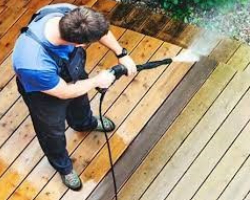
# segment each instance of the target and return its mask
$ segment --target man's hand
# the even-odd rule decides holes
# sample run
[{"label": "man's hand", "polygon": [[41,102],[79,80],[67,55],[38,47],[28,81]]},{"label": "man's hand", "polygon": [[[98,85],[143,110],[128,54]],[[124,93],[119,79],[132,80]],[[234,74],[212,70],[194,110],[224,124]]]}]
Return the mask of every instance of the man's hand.
[{"label": "man's hand", "polygon": [[128,76],[135,75],[137,73],[137,69],[135,64],[131,57],[127,55],[128,56],[125,56],[119,59],[119,63],[123,65],[127,68],[128,72]]},{"label": "man's hand", "polygon": [[106,70],[105,70],[101,72],[96,76],[94,78],[96,82],[96,86],[100,88],[108,88],[115,80],[115,76],[113,74]]}]

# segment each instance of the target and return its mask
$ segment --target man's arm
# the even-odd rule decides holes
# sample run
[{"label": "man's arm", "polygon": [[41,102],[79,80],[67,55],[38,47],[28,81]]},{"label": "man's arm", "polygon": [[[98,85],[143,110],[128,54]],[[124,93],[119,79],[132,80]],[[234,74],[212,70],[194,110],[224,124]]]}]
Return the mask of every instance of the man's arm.
[{"label": "man's arm", "polygon": [[90,90],[97,87],[104,88],[108,88],[113,82],[115,78],[113,74],[112,74],[107,71],[103,71],[95,77],[84,80],[80,80],[78,81],[74,84],[70,83],[66,83],[63,79],[60,78],[59,83],[53,88],[49,90],[41,91],[43,92],[50,95],[55,96],[61,99],[68,99],[78,97],[85,94]]},{"label": "man's arm", "polygon": [[109,32],[100,39],[100,42],[104,45],[110,49],[117,55],[121,54],[122,52],[122,48],[120,44],[119,44],[117,40],[114,36],[110,30]]},{"label": "man's arm", "polygon": [[[110,49],[117,55],[121,54],[123,49],[114,36],[110,30],[107,34],[102,37],[99,41],[101,43]],[[132,75],[136,73],[137,71],[136,66],[134,62],[131,58],[130,56],[125,56],[119,59],[119,63],[125,66],[128,70],[128,75]]]}]

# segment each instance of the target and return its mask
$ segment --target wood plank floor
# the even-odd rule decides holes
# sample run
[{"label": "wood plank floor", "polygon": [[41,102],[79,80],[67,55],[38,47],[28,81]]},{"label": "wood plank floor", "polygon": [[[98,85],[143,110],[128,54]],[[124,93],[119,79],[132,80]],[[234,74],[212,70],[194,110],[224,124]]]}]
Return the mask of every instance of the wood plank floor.
[{"label": "wood plank floor", "polygon": [[[106,144],[104,135],[97,132],[76,132],[68,126],[66,131],[67,147],[75,167],[83,182],[83,189],[78,192],[69,191],[62,183],[59,175],[49,164],[38,143],[27,108],[17,91],[11,58],[15,40],[19,34],[20,27],[24,26],[34,11],[45,5],[62,2],[66,2],[90,7],[104,13],[111,22],[111,30],[122,46],[126,47],[136,63],[144,63],[150,60],[158,60],[168,57],[173,57],[182,53],[199,34],[200,40],[196,41],[197,48],[203,49],[205,40],[208,45],[207,51],[211,53],[196,63],[174,63],[151,70],[141,72],[133,77],[123,77],[111,87],[105,98],[103,108],[105,115],[113,119],[117,126],[116,130],[109,134],[120,200],[250,200],[250,134],[250,78],[250,47],[245,44],[226,38],[211,37],[210,33],[196,27],[184,24],[155,13],[111,0],[23,0],[17,1],[11,0],[0,2],[0,133],[0,200],[60,200],[114,200],[114,194]],[[88,57],[86,65],[87,71],[93,76],[103,69],[108,69],[117,63],[115,55],[99,43],[93,43],[86,49]],[[93,112],[97,114],[100,95],[94,90],[89,92]]]}]

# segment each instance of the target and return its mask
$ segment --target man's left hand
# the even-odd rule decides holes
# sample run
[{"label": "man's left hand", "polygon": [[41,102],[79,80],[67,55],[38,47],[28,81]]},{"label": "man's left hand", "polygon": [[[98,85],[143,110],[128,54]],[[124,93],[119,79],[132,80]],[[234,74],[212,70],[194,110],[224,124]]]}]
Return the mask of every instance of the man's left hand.
[{"label": "man's left hand", "polygon": [[128,76],[135,75],[137,73],[137,69],[135,64],[131,57],[127,55],[128,56],[125,56],[119,59],[119,63],[123,65],[127,68],[128,72]]}]

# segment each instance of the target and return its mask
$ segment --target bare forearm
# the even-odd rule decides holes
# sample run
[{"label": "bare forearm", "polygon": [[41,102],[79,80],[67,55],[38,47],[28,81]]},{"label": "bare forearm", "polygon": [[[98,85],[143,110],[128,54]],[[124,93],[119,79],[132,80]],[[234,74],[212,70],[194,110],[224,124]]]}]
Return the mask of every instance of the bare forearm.
[{"label": "bare forearm", "polygon": [[113,35],[111,31],[108,32],[108,33],[101,38],[99,42],[100,42],[104,45],[110,49],[117,55],[118,55],[122,52],[122,48],[120,44],[118,42],[114,35]]},{"label": "bare forearm", "polygon": [[[110,49],[117,55],[121,55],[123,53],[123,49],[114,36],[110,30],[107,35],[103,36],[100,41],[103,44]],[[127,68],[128,74],[128,75],[132,75],[136,74],[137,70],[136,66],[134,62],[131,57],[127,55],[127,53],[124,54],[126,55],[124,55],[118,59],[119,63],[123,65]]]},{"label": "bare forearm", "polygon": [[108,88],[114,80],[115,78],[113,74],[106,70],[104,70],[96,76],[95,77],[84,80],[80,80],[75,83],[76,84],[70,83],[66,83],[61,77],[59,83],[53,88],[49,90],[43,91],[45,93],[50,95],[55,96],[61,99],[66,99],[75,98],[85,94],[90,90],[97,87],[104,88]]},{"label": "bare forearm", "polygon": [[82,80],[78,81],[74,84],[70,83],[66,86],[62,93],[62,98],[65,99],[75,98],[83,95],[90,91],[92,89],[96,87],[97,87],[97,81],[93,78],[89,78],[91,79]]},{"label": "bare forearm", "polygon": [[71,83],[67,83],[61,79],[56,87],[50,90],[44,91],[43,92],[53,96],[55,96],[61,99],[68,99],[75,98],[81,96],[85,94],[90,90],[96,87],[97,87],[97,82],[96,78],[89,78],[91,79],[81,80],[77,81],[75,84]]}]

